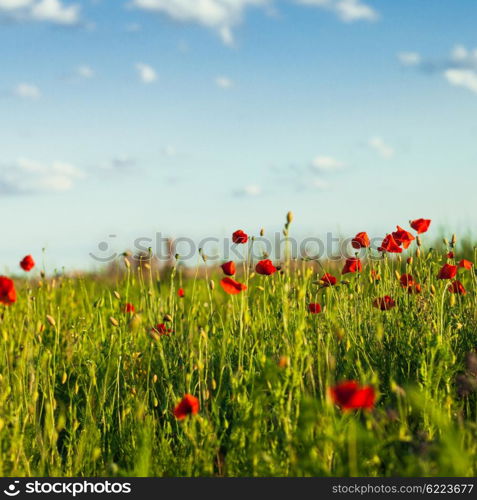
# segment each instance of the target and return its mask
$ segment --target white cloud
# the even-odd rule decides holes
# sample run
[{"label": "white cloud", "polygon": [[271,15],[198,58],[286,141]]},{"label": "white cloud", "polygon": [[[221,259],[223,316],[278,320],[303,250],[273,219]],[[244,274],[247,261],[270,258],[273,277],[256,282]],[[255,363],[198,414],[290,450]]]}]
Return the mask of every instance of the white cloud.
[{"label": "white cloud", "polygon": [[80,7],[78,4],[66,5],[60,0],[0,0],[0,13],[7,15],[13,19],[21,21],[30,21],[49,22],[54,24],[67,25],[74,25],[78,23],[80,19]]},{"label": "white cloud", "polygon": [[86,79],[90,79],[94,77],[95,76],[95,72],[94,71],[90,66],[86,65],[81,65],[76,68],[75,73],[78,77]]},{"label": "white cloud", "polygon": [[260,186],[253,184],[252,185],[248,185],[242,188],[235,192],[236,195],[239,196],[255,197],[260,195],[262,194],[262,190]]},{"label": "white cloud", "polygon": [[8,11],[12,11],[25,8],[31,6],[33,2],[33,0],[0,0],[0,11],[3,10]]},{"label": "white cloud", "polygon": [[369,140],[369,146],[379,154],[382,158],[388,159],[392,157],[395,153],[394,149],[385,143],[381,137],[374,137]]},{"label": "white cloud", "polygon": [[19,83],[13,90],[13,95],[20,98],[27,99],[36,100],[41,97],[41,92],[39,88],[35,85],[27,83]]},{"label": "white cloud", "polygon": [[312,161],[312,166],[316,169],[323,171],[332,171],[340,169],[345,167],[345,163],[342,162],[332,157],[326,156],[316,156]]},{"label": "white cloud", "polygon": [[157,75],[155,70],[150,66],[146,64],[142,63],[137,63],[136,66],[137,71],[139,75],[139,77],[143,83],[148,84],[152,83],[157,80]]},{"label": "white cloud", "polygon": [[371,7],[360,0],[295,0],[296,3],[303,5],[316,7],[325,9],[335,13],[339,19],[345,22],[352,22],[365,20],[366,21],[375,21],[379,19],[379,14]]},{"label": "white cloud", "polygon": [[450,53],[447,57],[435,60],[429,59],[423,59],[416,53],[402,53],[397,55],[402,64],[409,66],[414,66],[430,75],[438,74],[443,76],[449,84],[469,90],[474,93],[477,93],[477,48],[469,49],[462,45],[455,45]]},{"label": "white cloud", "polygon": [[233,81],[229,78],[225,76],[220,76],[215,79],[215,81],[216,85],[221,88],[226,89],[228,89],[232,87],[233,85]]},{"label": "white cloud", "polygon": [[58,24],[69,25],[75,24],[79,22],[80,6],[78,5],[70,5],[66,6],[59,0],[42,0],[39,2],[34,4],[31,10],[31,15],[33,19],[40,21],[47,21]]},{"label": "white cloud", "polygon": [[131,33],[135,33],[141,31],[142,27],[139,23],[130,23],[126,25],[125,30],[127,32]]},{"label": "white cloud", "polygon": [[444,72],[444,75],[448,82],[452,85],[465,88],[477,94],[477,72],[469,69],[449,69]]},{"label": "white cloud", "polygon": [[328,182],[320,178],[314,178],[311,183],[311,186],[316,189],[321,190],[325,190],[329,189],[330,186]]},{"label": "white cloud", "polygon": [[133,0],[132,5],[137,8],[148,11],[165,14],[172,19],[179,22],[192,22],[200,24],[217,32],[225,44],[229,45],[233,45],[233,29],[242,22],[245,9],[252,6],[265,6],[273,0]]},{"label": "white cloud", "polygon": [[169,158],[175,157],[177,153],[176,148],[170,145],[165,146],[162,151],[163,155]]},{"label": "white cloud", "polygon": [[12,164],[0,167],[0,191],[9,194],[45,193],[54,192],[64,192],[72,189],[76,181],[84,177],[84,173],[69,163],[55,161],[49,165],[36,162],[22,157]]},{"label": "white cloud", "polygon": [[421,62],[421,57],[418,53],[414,52],[402,52],[397,54],[397,56],[400,62],[403,66],[407,66],[409,67],[414,66],[418,66]]}]

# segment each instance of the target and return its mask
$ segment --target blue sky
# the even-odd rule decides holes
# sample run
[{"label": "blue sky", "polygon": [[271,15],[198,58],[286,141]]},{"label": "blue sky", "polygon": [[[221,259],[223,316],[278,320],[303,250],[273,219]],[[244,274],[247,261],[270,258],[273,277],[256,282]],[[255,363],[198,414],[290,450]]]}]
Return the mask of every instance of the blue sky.
[{"label": "blue sky", "polygon": [[152,235],[157,231],[173,236],[223,236],[238,228],[256,234],[262,226],[269,232],[280,229],[286,211],[295,211],[297,235],[320,235],[327,231],[384,233],[417,217],[433,218],[435,234],[440,226],[463,231],[476,224],[477,112],[477,3],[473,0],[418,0],[95,0],[79,2],[63,0],[0,0],[0,119],[1,123],[0,198],[3,215],[1,265],[6,270],[16,269],[19,258],[28,252],[38,256],[44,247],[47,267],[92,267],[90,253],[111,234],[117,235],[109,244],[117,250],[130,246],[135,237]]}]

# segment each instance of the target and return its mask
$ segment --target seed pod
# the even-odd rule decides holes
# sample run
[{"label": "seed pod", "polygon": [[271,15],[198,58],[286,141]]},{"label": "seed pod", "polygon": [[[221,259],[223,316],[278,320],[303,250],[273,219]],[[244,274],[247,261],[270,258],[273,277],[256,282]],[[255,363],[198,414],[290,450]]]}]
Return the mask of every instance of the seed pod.
[{"label": "seed pod", "polygon": [[210,280],[209,282],[209,286],[210,290],[214,290],[215,286],[215,284],[213,280]]},{"label": "seed pod", "polygon": [[264,229],[262,227],[260,230],[260,236],[263,237],[265,233]]},{"label": "seed pod", "polygon": [[46,315],[46,319],[51,326],[55,327],[56,325],[55,319],[51,316],[50,315]]},{"label": "seed pod", "polygon": [[293,220],[294,217],[293,212],[289,211],[287,214],[287,223],[290,224]]}]

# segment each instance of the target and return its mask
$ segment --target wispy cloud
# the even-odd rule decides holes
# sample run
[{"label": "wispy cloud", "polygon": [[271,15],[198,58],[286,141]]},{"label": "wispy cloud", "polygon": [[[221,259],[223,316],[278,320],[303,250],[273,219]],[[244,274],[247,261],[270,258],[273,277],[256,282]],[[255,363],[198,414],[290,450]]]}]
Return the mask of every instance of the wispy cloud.
[{"label": "wispy cloud", "polygon": [[314,168],[321,171],[325,172],[329,172],[341,169],[347,165],[345,163],[334,158],[329,156],[316,156],[311,163]]},{"label": "wispy cloud", "polygon": [[421,57],[418,53],[414,52],[401,52],[397,54],[398,59],[403,66],[411,67],[412,66],[418,66],[421,62]]},{"label": "wispy cloud", "polygon": [[79,65],[75,70],[75,74],[80,78],[86,79],[90,79],[94,77],[95,76],[95,72],[94,71],[90,66],[86,65]]},{"label": "wispy cloud", "polygon": [[142,82],[146,84],[150,84],[156,81],[157,79],[157,75],[155,70],[151,66],[144,63],[137,63],[136,65],[136,69],[138,73],[139,77]]},{"label": "wispy cloud", "polygon": [[12,91],[12,94],[17,97],[24,99],[36,100],[41,97],[41,91],[36,85],[28,83],[20,83],[14,87]]},{"label": "wispy cloud", "polygon": [[385,143],[385,141],[380,137],[375,136],[370,139],[368,143],[370,147],[384,159],[389,159],[394,156],[395,152],[394,148]]},{"label": "wispy cloud", "polygon": [[213,30],[219,35],[225,45],[230,45],[234,44],[233,29],[242,22],[244,13],[247,8],[253,6],[264,6],[270,3],[272,0],[209,0],[205,1],[189,0],[132,0],[133,7],[147,11],[163,14],[176,21],[181,22],[191,22],[196,23]]},{"label": "wispy cloud", "polygon": [[[164,15],[177,22],[186,22],[198,24],[215,31],[219,36],[223,43],[230,46],[234,44],[234,29],[241,24],[248,9],[252,7],[266,8],[268,12],[272,11],[276,0],[146,0],[132,0],[131,5],[135,8]],[[348,23],[359,21],[376,21],[379,17],[378,12],[362,0],[287,0],[291,3],[304,6],[323,8],[333,13],[342,21]]]},{"label": "wispy cloud", "polygon": [[0,165],[0,190],[3,194],[14,195],[34,193],[45,193],[64,192],[72,189],[76,181],[84,177],[84,173],[79,169],[68,163],[56,161],[50,164],[41,163],[28,159],[22,158],[10,164],[4,165]]},{"label": "wispy cloud", "polygon": [[438,59],[424,58],[419,54],[414,52],[398,54],[398,59],[402,65],[415,67],[427,74],[434,75],[441,75],[449,84],[466,89],[477,94],[477,48],[473,49],[469,49],[462,45],[456,45],[452,50],[448,56]]},{"label": "wispy cloud", "polygon": [[244,197],[256,197],[262,194],[262,190],[260,186],[255,184],[251,184],[237,190],[233,193],[237,196]]},{"label": "wispy cloud", "polygon": [[232,87],[233,85],[233,81],[229,78],[225,76],[220,76],[215,79],[215,81],[216,85],[221,88],[224,89],[228,89]]},{"label": "wispy cloud", "polygon": [[70,25],[77,25],[80,21],[80,12],[81,8],[79,4],[66,5],[60,0],[0,0],[0,13],[12,19],[19,21],[32,21],[45,22],[67,26]]},{"label": "wispy cloud", "polygon": [[328,10],[334,13],[341,21],[349,23],[359,21],[375,21],[379,19],[379,13],[361,0],[295,0],[296,3],[307,6],[316,7]]}]

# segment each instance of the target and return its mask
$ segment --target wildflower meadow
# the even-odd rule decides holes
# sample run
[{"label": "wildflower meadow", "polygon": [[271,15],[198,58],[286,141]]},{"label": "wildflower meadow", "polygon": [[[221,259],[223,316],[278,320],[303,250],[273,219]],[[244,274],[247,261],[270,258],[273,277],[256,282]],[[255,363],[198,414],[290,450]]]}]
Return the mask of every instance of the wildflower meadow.
[{"label": "wildflower meadow", "polygon": [[[2,476],[471,476],[477,475],[477,278],[474,265],[476,254],[473,244],[453,236],[437,246],[432,221],[420,218],[384,235],[378,249],[370,249],[370,239],[364,228],[352,238],[349,253],[338,262],[286,256],[279,260],[264,254],[260,259],[251,258],[256,232],[242,228],[232,233],[233,244],[245,250],[246,259],[206,265],[205,259],[192,270],[183,265],[179,254],[168,268],[153,266],[148,259],[133,260],[121,255],[115,277],[99,273],[45,275],[37,255],[19,255],[19,270],[0,278],[0,472]],[[288,237],[297,222],[289,212],[283,230]]]}]

